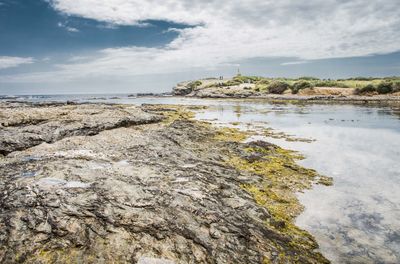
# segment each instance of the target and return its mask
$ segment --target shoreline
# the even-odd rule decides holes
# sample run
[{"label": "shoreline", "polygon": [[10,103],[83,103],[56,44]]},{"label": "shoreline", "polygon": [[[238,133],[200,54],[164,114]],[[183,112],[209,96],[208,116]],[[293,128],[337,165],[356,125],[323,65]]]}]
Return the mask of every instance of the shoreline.
[{"label": "shoreline", "polygon": [[186,81],[178,83],[173,89],[172,94],[180,96],[206,98],[253,98],[271,100],[325,101],[343,101],[362,102],[391,101],[400,102],[400,80],[398,77],[386,78],[354,78],[339,80],[322,79],[308,77],[304,77],[296,79],[286,78],[271,78],[255,76],[243,76],[239,74],[232,78],[224,79],[209,78],[191,81]]},{"label": "shoreline", "polygon": [[400,105],[400,96],[309,96],[287,95],[275,95],[253,96],[242,97],[224,96],[199,96],[161,95],[154,94],[150,96],[136,97],[135,98],[129,97],[122,97],[98,100],[90,99],[84,101],[72,100],[59,100],[61,101],[54,100],[44,101],[14,100],[0,100],[0,103],[9,103],[37,105],[48,105],[77,104],[94,104],[117,105],[121,104],[132,105],[128,102],[117,102],[122,99],[135,101],[135,99],[142,98],[180,98],[197,100],[195,99],[214,100],[247,101],[255,101],[275,103],[296,103],[319,104],[345,104],[368,105]]},{"label": "shoreline", "polygon": [[208,123],[192,120],[191,106],[154,105],[134,106],[125,105],[81,104],[34,105],[15,103],[11,105],[0,104],[5,115],[1,116],[2,149],[7,148],[0,160],[1,181],[0,185],[1,209],[0,219],[2,244],[0,248],[0,260],[8,262],[18,261],[30,263],[49,262],[66,262],[72,258],[89,263],[99,258],[124,262],[139,262],[148,259],[162,259],[168,263],[184,263],[192,261],[199,263],[226,261],[233,263],[276,263],[298,261],[305,263],[329,263],[322,255],[314,250],[319,246],[311,235],[295,226],[293,221],[302,209],[295,192],[310,188],[317,183],[329,185],[332,181],[294,163],[302,156],[264,141],[241,143],[249,134],[234,129],[213,127]]},{"label": "shoreline", "polygon": [[333,96],[317,95],[311,96],[289,95],[274,95],[252,96],[241,97],[216,95],[214,96],[183,96],[173,95],[173,97],[183,98],[206,99],[216,99],[239,100],[254,100],[277,101],[281,101],[286,102],[294,101],[316,103],[322,102],[323,103],[342,103],[340,102],[349,103],[359,103],[357,104],[366,103],[364,104],[373,103],[386,103],[384,102],[393,103],[400,103],[400,96]]}]

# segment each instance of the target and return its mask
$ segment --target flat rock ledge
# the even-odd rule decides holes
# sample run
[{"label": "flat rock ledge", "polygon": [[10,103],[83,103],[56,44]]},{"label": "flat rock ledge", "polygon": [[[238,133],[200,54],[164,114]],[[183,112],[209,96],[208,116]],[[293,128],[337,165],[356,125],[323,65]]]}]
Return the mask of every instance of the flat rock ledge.
[{"label": "flat rock ledge", "polygon": [[136,107],[94,104],[59,104],[61,103],[47,104],[0,103],[0,154],[4,155],[17,150],[22,150],[39,144],[44,142],[51,143],[66,137],[75,136],[95,135],[102,131],[121,127],[158,122],[162,119],[160,116],[149,114]]},{"label": "flat rock ledge", "polygon": [[[264,182],[263,177],[254,173],[239,170],[229,164],[227,153],[243,154],[248,147],[268,149],[275,148],[270,144],[258,144],[250,146],[243,143],[218,140],[216,129],[206,124],[177,117],[164,119],[172,114],[131,106],[89,105],[52,105],[44,106],[17,104],[1,104],[1,152],[7,156],[0,157],[0,263],[9,263],[173,263],[328,263],[326,259],[314,250],[317,246],[312,237],[305,233],[299,237],[288,232],[282,221],[277,221],[268,209],[257,202],[248,188]],[[252,155],[248,160],[260,160],[261,156]]]}]

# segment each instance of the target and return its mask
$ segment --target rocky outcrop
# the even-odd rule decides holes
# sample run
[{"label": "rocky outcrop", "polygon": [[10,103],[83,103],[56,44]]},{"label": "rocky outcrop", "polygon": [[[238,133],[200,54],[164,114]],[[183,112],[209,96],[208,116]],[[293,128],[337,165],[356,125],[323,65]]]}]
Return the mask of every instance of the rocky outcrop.
[{"label": "rocky outcrop", "polygon": [[[162,118],[149,112],[164,112],[148,106],[147,113],[134,107],[78,105],[73,108],[65,106],[49,106],[50,110],[30,108],[29,119],[19,118],[15,125],[7,124],[6,129],[16,128],[15,133],[27,133],[22,128],[22,120],[31,120],[27,126],[54,133],[44,121],[62,111],[67,116],[66,120],[82,120],[61,123],[57,125],[80,127],[78,123],[85,122],[93,133],[72,134],[50,144],[44,143],[22,151],[13,152],[0,159],[0,263],[224,263],[326,263],[326,259],[314,251],[317,246],[311,237],[304,232],[299,239],[291,234],[283,221],[278,219],[255,199],[249,186],[267,186],[265,178],[248,170],[240,170],[228,162],[230,153],[242,158],[245,163],[268,162],[263,156],[269,151],[275,151],[276,146],[261,142],[248,144],[219,140],[220,133],[209,125],[180,118],[168,118],[166,122],[117,128],[118,120],[129,120],[135,124],[154,122]],[[17,116],[21,109],[16,106],[7,110],[8,115]],[[260,154],[249,153],[248,149],[260,149]],[[171,108],[163,115],[172,117]],[[36,126],[32,124],[32,120],[37,120]],[[292,165],[284,170],[292,170]]]},{"label": "rocky outcrop", "polygon": [[186,96],[205,98],[244,98],[256,95],[257,93],[251,88],[251,84],[240,84],[242,85],[238,85],[227,87],[213,87],[196,90]]},{"label": "rocky outcrop", "polygon": [[285,86],[277,89],[281,91],[272,91],[274,81],[269,86],[263,82],[267,81],[262,79],[258,81],[250,80],[252,77],[237,76],[237,77],[225,79],[218,79],[212,78],[178,83],[173,89],[172,95],[179,96],[206,98],[246,98],[272,100],[285,100],[314,101],[319,101],[323,102],[328,101],[359,103],[394,103],[398,104],[400,101],[400,92],[387,94],[355,95],[355,88],[323,87],[316,87],[301,89],[297,92],[292,94],[293,86],[290,90],[288,83],[279,82]]},{"label": "rocky outcrop", "polygon": [[0,154],[6,155],[16,150],[22,150],[39,144],[43,142],[52,143],[65,137],[83,135],[95,135],[101,131],[120,127],[157,122],[161,119],[159,116],[149,114],[136,107],[87,104],[83,105],[69,104],[22,104],[4,103],[0,105]]},{"label": "rocky outcrop", "polygon": [[173,89],[173,95],[180,96],[207,98],[243,98],[251,96],[255,94],[254,88],[254,84],[247,83],[228,86],[220,86],[225,81],[214,79],[206,79],[202,80],[188,82],[182,82],[177,84]]},{"label": "rocky outcrop", "polygon": [[180,82],[182,83],[178,83],[173,89],[173,95],[180,96],[184,96],[190,94],[193,90],[194,88],[189,84],[192,82]]}]

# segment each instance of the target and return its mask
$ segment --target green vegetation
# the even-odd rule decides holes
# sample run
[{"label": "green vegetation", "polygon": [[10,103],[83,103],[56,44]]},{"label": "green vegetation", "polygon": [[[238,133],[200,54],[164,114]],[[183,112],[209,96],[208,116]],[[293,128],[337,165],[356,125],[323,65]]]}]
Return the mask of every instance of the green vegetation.
[{"label": "green vegetation", "polygon": [[333,87],[348,88],[352,88],[345,82],[341,82],[334,80],[319,80],[314,83],[314,85],[317,87]]},{"label": "green vegetation", "polygon": [[236,86],[244,83],[251,84],[255,83],[263,78],[260,77],[252,76],[237,76],[232,79],[224,82],[220,85],[224,87],[231,86]]},{"label": "green vegetation", "polygon": [[220,87],[221,88],[236,86],[243,84],[249,84],[245,89],[252,89],[257,92],[263,93],[282,94],[287,90],[290,89],[293,94],[297,94],[300,90],[308,88],[319,88],[323,87],[340,88],[350,88],[355,89],[354,94],[360,95],[367,94],[387,94],[400,92],[400,77],[386,77],[382,78],[368,77],[357,77],[345,79],[320,79],[310,76],[305,76],[297,78],[283,78],[281,77],[275,78],[252,76],[245,76],[239,75],[231,79],[225,80],[219,80],[216,82],[207,83],[207,80],[192,82],[188,84],[192,89]]},{"label": "green vegetation", "polygon": [[268,79],[264,79],[266,78],[262,79],[261,79],[256,82],[255,83],[255,91],[258,92],[264,92],[268,90],[268,85],[272,82]]},{"label": "green vegetation", "polygon": [[[264,223],[267,227],[274,230],[287,239],[289,248],[295,249],[301,252],[312,251],[317,247],[315,240],[310,234],[296,226],[294,222],[295,218],[302,212],[303,208],[298,199],[296,193],[310,188],[315,183],[326,185],[332,185],[332,178],[321,176],[314,170],[302,167],[295,162],[304,157],[295,152],[281,148],[273,144],[258,142],[240,143],[234,147],[225,163],[244,173],[250,173],[259,176],[260,180],[253,183],[245,183],[240,186],[252,195],[256,203],[265,208],[271,214],[271,218],[266,219]],[[216,136],[217,140],[232,142],[242,142],[246,137],[246,133],[233,128],[224,128],[219,130]],[[302,263],[295,260],[296,256],[283,254],[287,251],[282,248],[282,255],[279,255],[278,263]],[[322,255],[318,254],[318,263],[329,263]],[[264,263],[268,263],[268,259],[266,258]]]},{"label": "green vegetation", "polygon": [[373,84],[369,84],[361,88],[357,88],[355,91],[355,94],[358,95],[363,95],[372,93],[376,92],[376,89]]},{"label": "green vegetation", "polygon": [[280,81],[275,81],[268,85],[268,89],[269,93],[276,94],[283,94],[288,88],[289,90],[290,85],[288,83]]},{"label": "green vegetation", "polygon": [[229,80],[223,83],[222,84],[223,87],[230,86],[236,86],[241,84],[243,82],[238,81],[233,79],[234,80]]},{"label": "green vegetation", "polygon": [[262,77],[252,76],[243,76],[239,75],[241,76],[237,76],[232,79],[234,80],[241,83],[255,83],[260,80],[262,79]]},{"label": "green vegetation", "polygon": [[377,84],[368,84],[362,87],[355,90],[355,94],[359,95],[378,94],[387,94],[391,93],[400,92],[400,81],[393,81],[383,80]]},{"label": "green vegetation", "polygon": [[300,90],[308,88],[312,88],[314,87],[309,81],[305,81],[301,80],[303,81],[299,81],[295,83],[290,87],[292,91],[293,94],[297,94]]},{"label": "green vegetation", "polygon": [[393,90],[393,83],[389,82],[383,82],[379,84],[376,89],[379,94],[387,94],[392,92]]},{"label": "green vegetation", "polygon": [[202,85],[202,82],[199,80],[191,82],[188,84],[188,87],[192,89],[193,90],[194,90],[198,87]]},{"label": "green vegetation", "polygon": [[395,93],[400,92],[400,82],[397,82],[393,83],[393,92]]}]

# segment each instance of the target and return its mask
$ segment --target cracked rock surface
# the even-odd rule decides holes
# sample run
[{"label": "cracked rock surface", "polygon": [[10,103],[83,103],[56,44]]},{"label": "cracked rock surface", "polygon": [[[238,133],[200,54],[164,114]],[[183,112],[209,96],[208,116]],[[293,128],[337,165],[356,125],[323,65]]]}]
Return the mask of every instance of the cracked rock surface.
[{"label": "cracked rock surface", "polygon": [[[2,150],[7,149],[8,155],[0,159],[0,263],[229,263],[279,263],[281,255],[293,256],[301,263],[320,263],[321,256],[313,251],[291,246],[291,238],[264,224],[271,218],[270,213],[255,202],[251,195],[242,188],[242,184],[254,184],[262,180],[258,176],[236,170],[224,161],[227,149],[247,147],[237,143],[217,142],[214,138],[216,131],[211,127],[194,121],[178,120],[171,123],[162,122],[159,115],[147,113],[136,107],[98,105],[58,106],[34,107],[28,111],[21,110],[27,105],[2,107],[0,119],[9,121],[1,130]],[[12,152],[4,142],[13,142],[25,150]],[[27,133],[31,133],[40,139],[32,143]],[[65,133],[61,136],[53,126],[52,121]],[[58,120],[57,112],[65,113],[65,119]]]},{"label": "cracked rock surface", "polygon": [[121,127],[156,122],[160,121],[160,117],[153,115],[147,114],[137,107],[88,104],[49,104],[49,105],[13,103],[0,103],[0,154],[5,155],[16,150],[22,150],[39,144],[43,142],[51,143],[63,138],[71,136],[88,135],[95,135],[101,131]]}]

